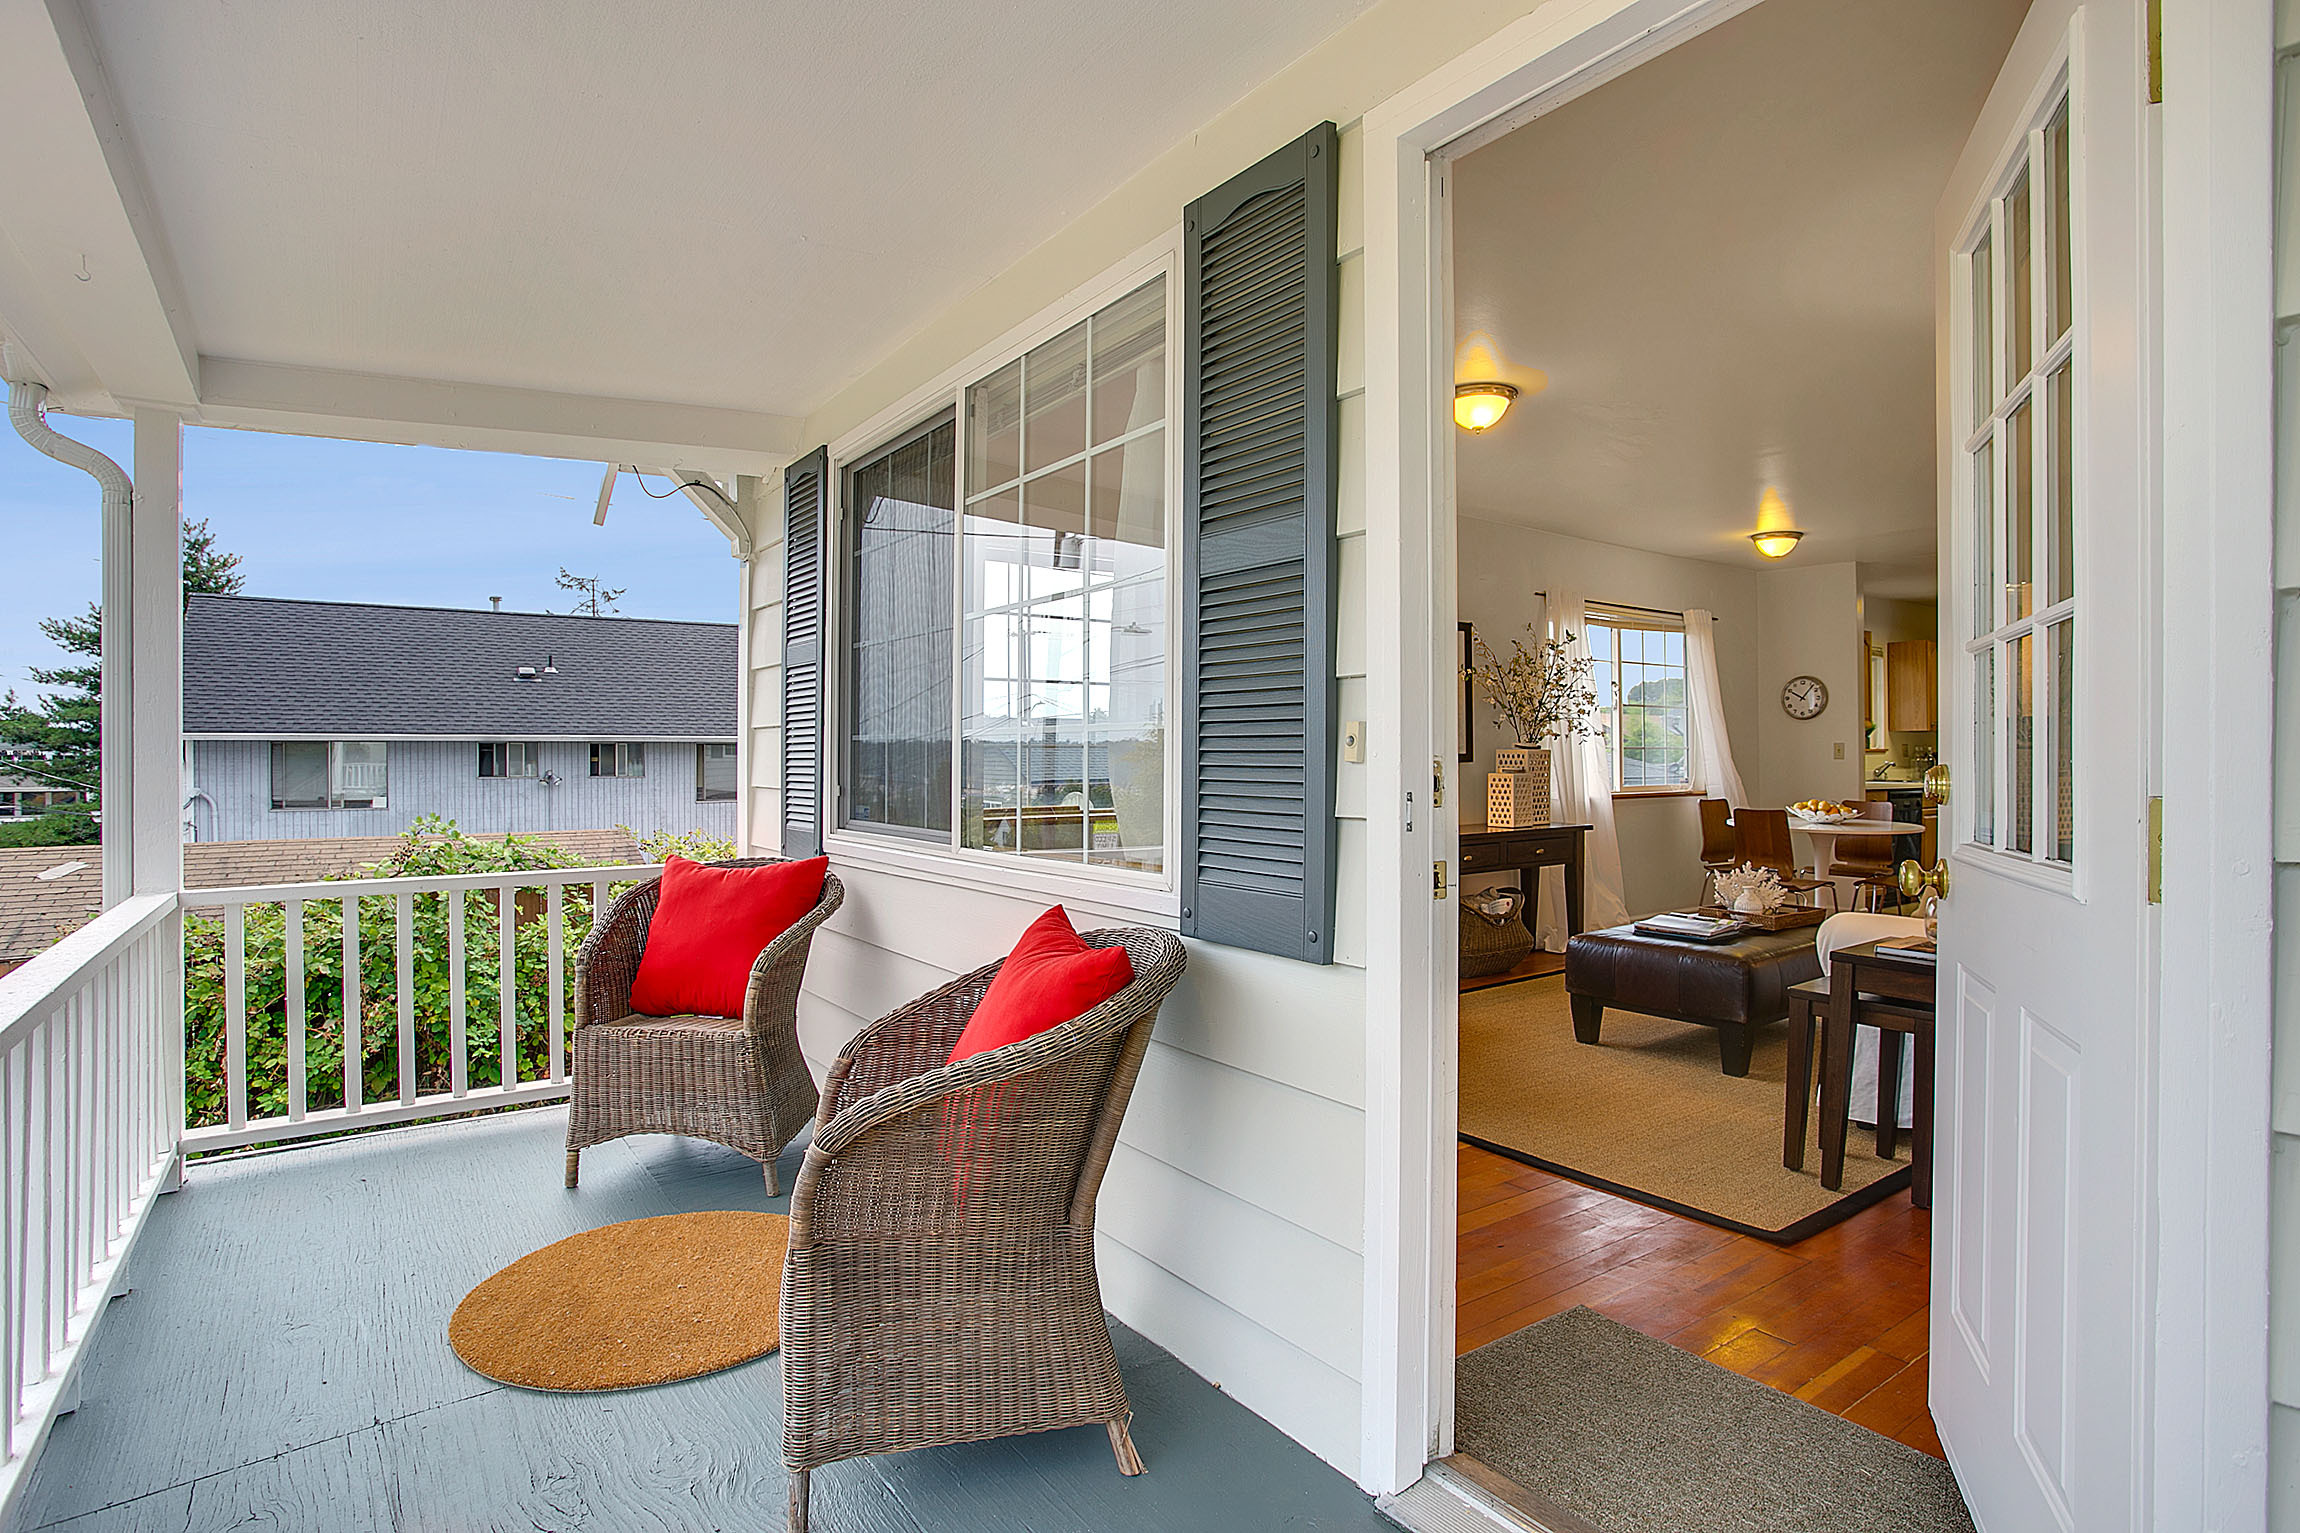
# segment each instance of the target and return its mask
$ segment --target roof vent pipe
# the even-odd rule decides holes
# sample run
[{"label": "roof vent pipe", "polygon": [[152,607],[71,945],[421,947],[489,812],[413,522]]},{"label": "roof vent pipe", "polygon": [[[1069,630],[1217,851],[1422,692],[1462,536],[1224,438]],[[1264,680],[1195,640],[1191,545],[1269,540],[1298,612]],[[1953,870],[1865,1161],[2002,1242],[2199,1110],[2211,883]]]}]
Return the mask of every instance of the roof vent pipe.
[{"label": "roof vent pipe", "polygon": [[499,595],[489,597],[492,611],[500,613],[503,597]]}]

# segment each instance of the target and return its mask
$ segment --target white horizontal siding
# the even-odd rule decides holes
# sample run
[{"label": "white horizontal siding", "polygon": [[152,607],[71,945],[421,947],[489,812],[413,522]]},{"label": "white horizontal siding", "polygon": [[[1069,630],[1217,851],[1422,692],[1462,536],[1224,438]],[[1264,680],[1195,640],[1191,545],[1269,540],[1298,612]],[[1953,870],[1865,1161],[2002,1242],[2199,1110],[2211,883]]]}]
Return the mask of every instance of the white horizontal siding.
[{"label": "white horizontal siding", "polygon": [[[1333,1463],[1354,1465],[1357,1402],[1354,1380],[1360,1343],[1363,1120],[1363,976],[1348,967],[1317,967],[1191,941],[1186,976],[1163,1008],[1099,1206],[1106,1299],[1117,1314]],[[801,1045],[819,1074],[853,1032],[929,990],[1004,953],[1044,903],[833,859],[849,898],[813,945],[800,1012]],[[1068,906],[1081,928],[1137,920],[1073,901]]]},{"label": "white horizontal siding", "polygon": [[592,778],[586,743],[543,742],[538,769],[558,775],[559,783],[546,787],[539,778],[485,779],[478,777],[477,743],[467,741],[394,741],[387,748],[387,808],[327,811],[271,809],[271,747],[267,741],[193,741],[192,817],[198,841],[225,841],[388,835],[401,833],[423,814],[452,818],[465,832],[490,834],[629,827],[640,833],[701,831],[731,839],[736,826],[733,800],[696,801],[696,745],[660,742],[646,746],[646,776],[637,778]]}]

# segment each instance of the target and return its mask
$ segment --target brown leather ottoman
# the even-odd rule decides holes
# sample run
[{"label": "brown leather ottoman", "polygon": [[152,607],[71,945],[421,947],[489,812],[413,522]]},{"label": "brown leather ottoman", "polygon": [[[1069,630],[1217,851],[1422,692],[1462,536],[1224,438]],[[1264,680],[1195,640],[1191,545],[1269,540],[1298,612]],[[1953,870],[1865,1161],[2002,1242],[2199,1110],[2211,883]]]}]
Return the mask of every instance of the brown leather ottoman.
[{"label": "brown leather ottoman", "polygon": [[1609,1006],[1717,1029],[1721,1072],[1744,1077],[1749,1071],[1754,1027],[1781,1020],[1787,1015],[1789,988],[1821,975],[1813,927],[1751,935],[1729,943],[1701,944],[1645,936],[1626,926],[1569,937],[1565,958],[1565,983],[1578,1042],[1598,1044],[1603,1011]]}]

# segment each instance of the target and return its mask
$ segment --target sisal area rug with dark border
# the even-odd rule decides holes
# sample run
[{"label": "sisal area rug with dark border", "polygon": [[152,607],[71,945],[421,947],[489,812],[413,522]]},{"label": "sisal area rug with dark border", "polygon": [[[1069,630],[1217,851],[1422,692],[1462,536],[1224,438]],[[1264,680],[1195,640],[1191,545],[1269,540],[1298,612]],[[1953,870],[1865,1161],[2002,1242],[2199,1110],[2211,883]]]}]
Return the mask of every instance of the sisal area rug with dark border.
[{"label": "sisal area rug with dark border", "polygon": [[1781,1155],[1787,1050],[1784,1024],[1760,1029],[1748,1077],[1721,1075],[1712,1029],[1608,1009],[1599,1045],[1576,1042],[1561,975],[1460,997],[1460,1136],[1475,1145],[1575,1180],[1734,1231],[1783,1244],[1800,1240],[1906,1188],[1910,1174],[1905,1136],[1894,1161],[1877,1158],[1874,1131],[1855,1125],[1849,1137],[1843,1189],[1832,1193],[1820,1185],[1818,1143],[1810,1130],[1804,1172],[1785,1169]]},{"label": "sisal area rug with dark border", "polygon": [[1973,1525],[1947,1464],[1581,1307],[1547,1319],[1464,1355],[1457,1364],[1457,1450],[1514,1483],[1527,1506],[1562,1528],[1580,1525],[1610,1533],[1840,1533],[1886,1528],[1898,1533],[1972,1533]]},{"label": "sisal area rug with dark border", "polygon": [[449,1343],[467,1367],[496,1382],[545,1391],[592,1391],[636,1388],[714,1373],[773,1351],[779,1346],[779,1297],[789,1233],[787,1216],[753,1211],[708,1211],[633,1220],[589,1230],[530,1253],[479,1284],[458,1304],[448,1327]]}]

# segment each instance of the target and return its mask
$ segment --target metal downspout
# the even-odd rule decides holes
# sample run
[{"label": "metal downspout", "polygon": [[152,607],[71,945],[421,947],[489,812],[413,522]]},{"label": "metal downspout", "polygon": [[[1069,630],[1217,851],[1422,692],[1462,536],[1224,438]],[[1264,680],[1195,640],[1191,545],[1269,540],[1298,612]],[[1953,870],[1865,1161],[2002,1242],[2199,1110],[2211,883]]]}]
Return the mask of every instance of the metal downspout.
[{"label": "metal downspout", "polygon": [[[102,838],[105,906],[111,906],[132,892],[132,835],[126,817],[132,810],[132,757],[128,747],[130,690],[128,635],[107,620],[101,649],[100,746],[100,798],[107,822]],[[111,459],[89,445],[55,432],[45,421],[46,386],[35,382],[9,382],[9,418],[20,438],[43,455],[92,475],[101,487],[104,594],[103,609],[115,620],[126,614],[128,539],[133,490],[129,475]]]}]

